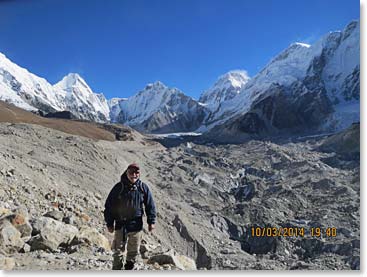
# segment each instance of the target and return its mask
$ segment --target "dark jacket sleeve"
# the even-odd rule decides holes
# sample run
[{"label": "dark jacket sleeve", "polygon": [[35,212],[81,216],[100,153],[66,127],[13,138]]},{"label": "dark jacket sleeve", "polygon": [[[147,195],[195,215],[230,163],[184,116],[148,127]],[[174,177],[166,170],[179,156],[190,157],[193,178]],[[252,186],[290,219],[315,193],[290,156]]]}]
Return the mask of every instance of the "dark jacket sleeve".
[{"label": "dark jacket sleeve", "polygon": [[104,215],[104,219],[106,223],[107,227],[114,227],[114,222],[115,220],[112,209],[113,201],[113,200],[117,195],[119,191],[118,190],[119,184],[121,183],[117,183],[112,189],[109,194],[106,200],[105,205]]},{"label": "dark jacket sleeve", "polygon": [[156,220],[156,207],[154,201],[153,196],[149,188],[146,184],[144,184],[145,196],[144,203],[145,207],[145,211],[147,218],[147,223],[150,224],[155,224]]}]

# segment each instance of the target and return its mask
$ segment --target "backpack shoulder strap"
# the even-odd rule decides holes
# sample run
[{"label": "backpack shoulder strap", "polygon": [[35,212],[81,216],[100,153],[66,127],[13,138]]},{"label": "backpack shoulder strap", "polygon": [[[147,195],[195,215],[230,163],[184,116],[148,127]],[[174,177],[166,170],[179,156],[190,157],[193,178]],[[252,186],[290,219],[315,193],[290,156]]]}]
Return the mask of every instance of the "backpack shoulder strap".
[{"label": "backpack shoulder strap", "polygon": [[147,199],[147,192],[144,188],[144,185],[142,181],[140,180],[139,179],[138,185],[138,189],[144,196],[144,203]]}]

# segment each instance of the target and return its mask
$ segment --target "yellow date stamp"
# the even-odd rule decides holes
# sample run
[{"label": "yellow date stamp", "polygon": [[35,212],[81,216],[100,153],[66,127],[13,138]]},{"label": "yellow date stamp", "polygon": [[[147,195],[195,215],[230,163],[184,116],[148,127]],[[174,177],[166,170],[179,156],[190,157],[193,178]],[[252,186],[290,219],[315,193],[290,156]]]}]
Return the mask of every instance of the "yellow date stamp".
[{"label": "yellow date stamp", "polygon": [[312,237],[337,237],[337,228],[333,227],[321,228],[323,227],[312,227],[308,228],[302,227],[251,227],[250,232],[252,237],[303,237],[309,235]]}]

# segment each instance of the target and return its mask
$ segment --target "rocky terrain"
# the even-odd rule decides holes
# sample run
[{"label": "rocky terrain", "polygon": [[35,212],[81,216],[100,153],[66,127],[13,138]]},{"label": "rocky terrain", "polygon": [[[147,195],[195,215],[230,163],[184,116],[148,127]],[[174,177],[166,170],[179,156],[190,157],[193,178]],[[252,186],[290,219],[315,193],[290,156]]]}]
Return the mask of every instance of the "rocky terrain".
[{"label": "rocky terrain", "polygon": [[[338,135],[268,140],[248,140],[240,144],[215,145],[211,143],[198,144],[187,140],[173,144],[151,137],[147,137],[132,131],[128,136],[116,136],[116,127],[106,127],[116,137],[111,140],[99,139],[65,131],[56,130],[55,126],[61,124],[59,119],[46,119],[55,122],[49,129],[36,123],[6,122],[0,124],[0,268],[19,270],[41,269],[104,270],[113,268],[110,246],[112,235],[107,232],[103,220],[104,202],[108,193],[129,163],[138,162],[142,169],[142,180],[149,184],[158,207],[157,229],[151,234],[145,231],[144,242],[141,248],[142,258],[139,269],[163,270],[176,269],[190,270],[197,269],[231,269],[235,270],[258,269],[360,269],[360,194],[359,123]],[[251,227],[262,227],[304,229],[304,235],[287,236],[283,233],[272,236],[253,236]],[[311,228],[320,228],[321,235],[311,234]],[[336,236],[330,233],[327,228],[335,228]]]}]

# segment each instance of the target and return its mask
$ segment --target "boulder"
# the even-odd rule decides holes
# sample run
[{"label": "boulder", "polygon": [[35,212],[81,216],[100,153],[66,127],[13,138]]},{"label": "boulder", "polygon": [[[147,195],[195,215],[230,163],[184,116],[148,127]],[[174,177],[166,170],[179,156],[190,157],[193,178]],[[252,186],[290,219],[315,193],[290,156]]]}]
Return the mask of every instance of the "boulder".
[{"label": "boulder", "polygon": [[19,214],[14,214],[16,215],[11,216],[12,221],[11,222],[14,227],[20,232],[22,240],[25,242],[26,242],[31,238],[32,228],[30,224],[26,218]]},{"label": "boulder", "polygon": [[29,240],[31,237],[32,228],[28,220],[28,212],[26,208],[22,207],[23,208],[18,208],[12,211],[9,211],[9,210],[5,213],[3,209],[3,215],[2,214],[3,220],[10,222],[19,232],[20,232],[22,240],[25,242]]},{"label": "boulder", "polygon": [[173,265],[179,269],[183,270],[183,266],[179,261],[176,256],[174,251],[172,249],[168,251],[163,253],[158,253],[153,256],[148,260],[148,264],[154,264],[156,263],[160,265],[168,264],[172,264]]},{"label": "boulder", "polygon": [[25,243],[23,247],[20,251],[22,253],[26,253],[30,252],[31,248],[31,246],[29,244]]},{"label": "boulder", "polygon": [[228,233],[228,229],[229,229],[227,221],[223,217],[215,215],[213,215],[210,221],[214,228],[219,231],[224,233]]},{"label": "boulder", "polygon": [[106,250],[110,251],[111,249],[110,243],[106,237],[100,233],[95,229],[87,226],[83,226],[79,231],[79,232],[74,238],[72,242],[72,244],[86,243],[86,244],[90,245],[104,248]]},{"label": "boulder", "polygon": [[182,255],[178,255],[177,258],[178,260],[182,265],[184,269],[182,270],[197,270],[196,264],[194,260],[186,256]]},{"label": "boulder", "polygon": [[8,271],[13,269],[15,265],[15,260],[13,258],[7,257],[4,256],[0,254],[0,270],[3,270]]},{"label": "boulder", "polygon": [[24,243],[24,242],[21,238],[21,233],[12,225],[10,221],[4,219],[0,221],[0,253],[5,254],[10,254],[18,252],[23,247]]},{"label": "boulder", "polygon": [[197,185],[206,185],[210,186],[213,185],[214,181],[214,178],[205,173],[201,174],[199,174],[194,178],[193,183]]},{"label": "boulder", "polygon": [[191,259],[185,256],[181,255],[177,255],[174,250],[170,250],[166,252],[156,254],[153,256],[148,260],[148,264],[154,264],[156,263],[160,265],[170,264],[175,266],[177,269],[184,270],[196,270],[196,266],[195,262]]},{"label": "boulder", "polygon": [[43,215],[43,216],[55,219],[55,220],[62,221],[64,216],[63,212],[62,212],[58,210],[51,210],[53,211],[49,211]]},{"label": "boulder", "polygon": [[84,223],[81,217],[73,215],[74,214],[70,214],[63,217],[62,222],[64,222],[64,223],[76,226],[79,228],[81,228],[84,224]]},{"label": "boulder", "polygon": [[8,209],[3,207],[0,207],[0,218],[2,218],[6,216],[11,214],[12,213],[11,210]]},{"label": "boulder", "polygon": [[149,244],[144,240],[142,240],[142,242],[140,246],[140,253],[143,259],[148,259],[153,255],[155,255],[152,253],[156,253],[160,251],[161,247],[156,245],[150,244]]},{"label": "boulder", "polygon": [[68,225],[48,217],[41,217],[34,220],[32,223],[33,230],[32,235],[34,235],[29,242],[31,246],[31,251],[36,250],[43,250],[56,251],[60,245],[67,245],[71,243],[71,242],[78,233],[78,229],[74,226]]}]

